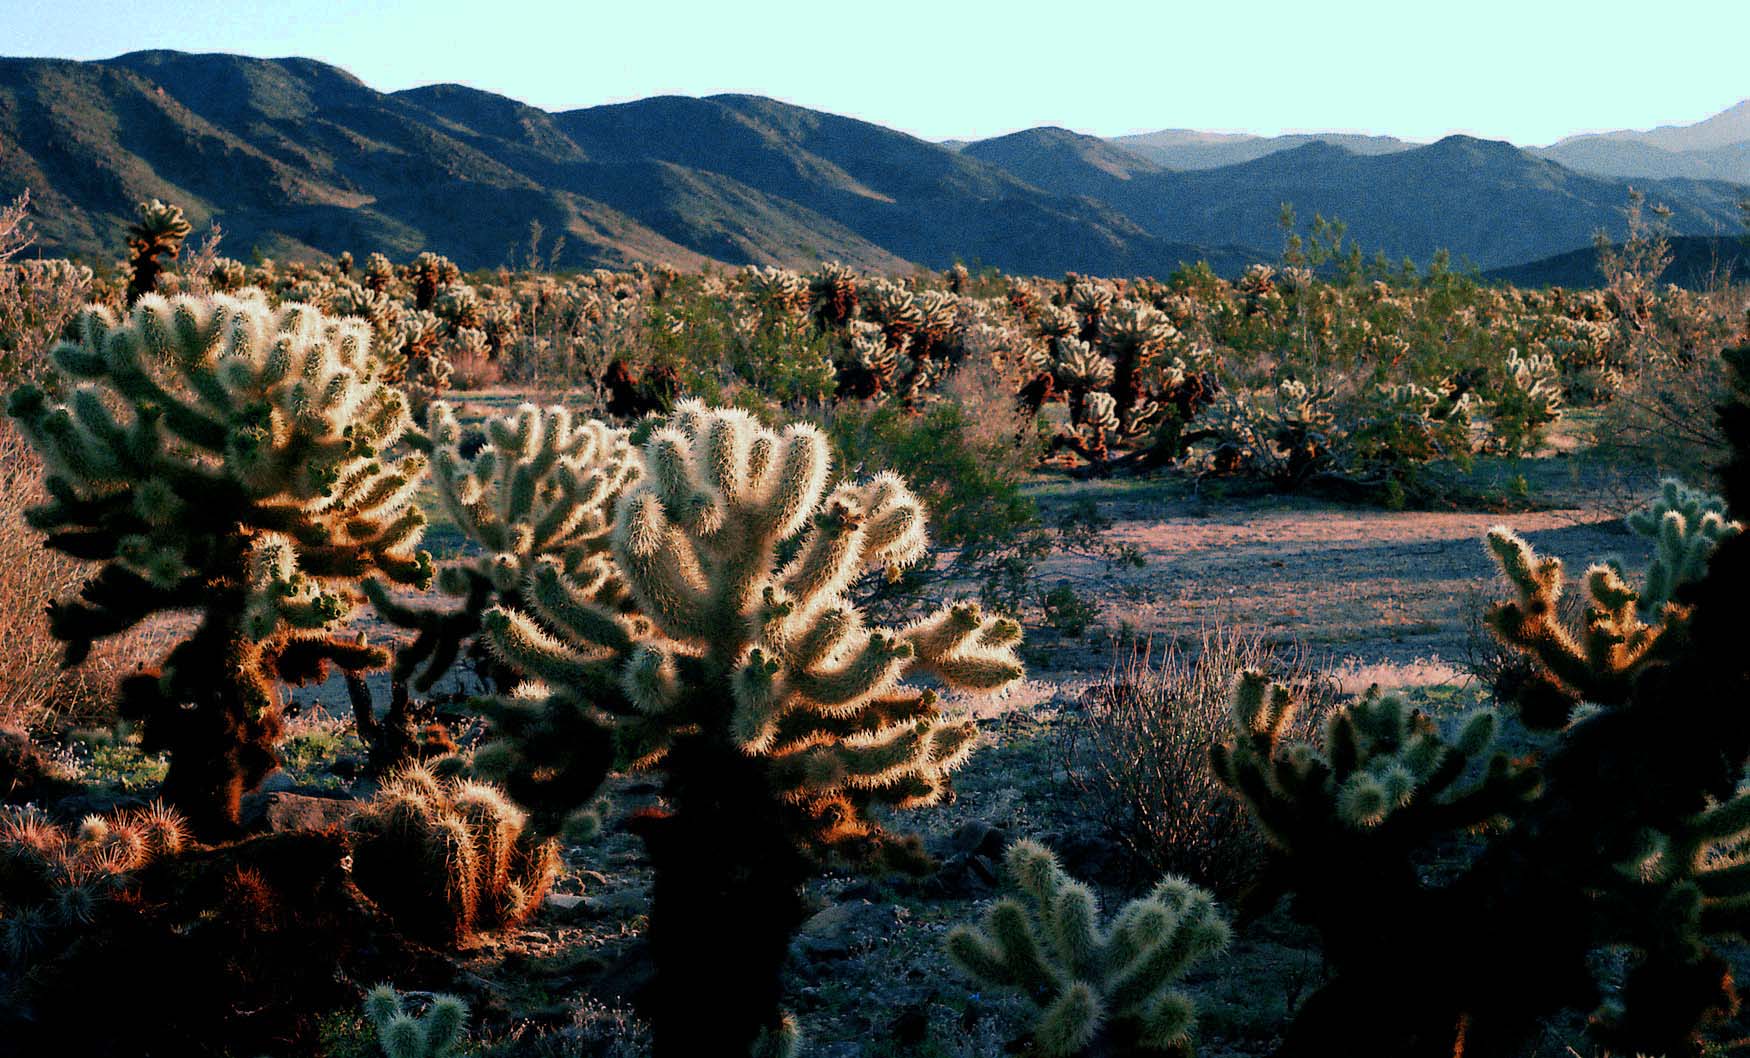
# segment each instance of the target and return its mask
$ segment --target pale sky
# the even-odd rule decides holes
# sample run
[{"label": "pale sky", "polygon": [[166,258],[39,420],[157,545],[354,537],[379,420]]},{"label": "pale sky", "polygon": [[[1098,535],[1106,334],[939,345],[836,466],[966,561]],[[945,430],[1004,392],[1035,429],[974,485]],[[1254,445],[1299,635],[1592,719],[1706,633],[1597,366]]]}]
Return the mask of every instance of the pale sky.
[{"label": "pale sky", "polygon": [[0,0],[0,54],[98,59],[148,47],[316,58],[343,67],[381,91],[454,81],[555,110],[669,94],[754,93],[879,123],[931,139],[987,137],[1038,125],[1059,125],[1102,136],[1180,127],[1262,133],[1313,130],[1362,131],[1426,141],[1457,131],[1534,146],[1578,132],[1696,122],[1750,96],[1750,0],[1667,0],[1653,5],[1559,0],[1405,0],[1353,3],[1205,0],[1199,3],[977,3],[958,0],[819,0],[767,3],[552,0],[365,0],[355,3],[237,0]]}]

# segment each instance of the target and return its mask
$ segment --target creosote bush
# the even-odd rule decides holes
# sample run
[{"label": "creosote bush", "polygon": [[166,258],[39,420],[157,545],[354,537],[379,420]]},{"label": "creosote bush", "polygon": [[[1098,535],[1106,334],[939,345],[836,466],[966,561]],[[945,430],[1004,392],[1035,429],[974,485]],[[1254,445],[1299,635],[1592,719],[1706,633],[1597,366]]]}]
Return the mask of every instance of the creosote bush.
[{"label": "creosote bush", "polygon": [[1050,850],[1026,839],[1012,844],[1004,857],[1005,885],[1016,893],[989,906],[979,927],[957,926],[947,935],[947,951],[957,965],[983,985],[1020,989],[1040,1006],[1031,1036],[1038,1053],[1055,1058],[1089,1055],[1191,1054],[1196,1012],[1192,999],[1174,987],[1191,964],[1226,948],[1231,931],[1207,893],[1169,874],[1145,897],[1129,902],[1103,927],[1094,890],[1064,873]]},{"label": "creosote bush", "polygon": [[415,551],[425,517],[411,502],[426,467],[422,456],[389,454],[408,424],[405,399],[370,376],[368,331],[356,321],[332,321],[303,304],[272,309],[259,297],[143,295],[124,318],[94,306],[79,317],[78,338],[55,347],[56,366],[78,386],[62,406],[31,385],[14,392],[8,409],[46,462],[48,501],[26,513],[51,549],[100,566],[77,594],[50,606],[50,632],[66,645],[66,664],[82,663],[94,644],[162,613],[195,611],[201,623],[154,668],[124,680],[119,700],[122,716],[142,722],[148,748],[169,750],[172,761],[163,792],[205,834],[236,827],[240,796],[273,769],[280,726],[279,680],[300,682],[320,676],[330,662],[350,670],[382,665],[387,653],[338,630],[355,603],[357,579],[372,573],[411,585],[430,579],[430,557]]},{"label": "creosote bush", "polygon": [[1059,750],[1067,773],[1088,818],[1101,821],[1146,874],[1177,873],[1230,898],[1253,881],[1265,857],[1265,839],[1241,805],[1208,768],[1209,751],[1228,736],[1232,685],[1242,671],[1262,670],[1299,689],[1305,703],[1294,719],[1295,737],[1310,738],[1335,704],[1335,686],[1316,675],[1294,651],[1277,651],[1261,638],[1230,629],[1212,628],[1187,646],[1171,643],[1155,657],[1151,651],[1136,650],[1083,696],[1076,711],[1062,724]]}]

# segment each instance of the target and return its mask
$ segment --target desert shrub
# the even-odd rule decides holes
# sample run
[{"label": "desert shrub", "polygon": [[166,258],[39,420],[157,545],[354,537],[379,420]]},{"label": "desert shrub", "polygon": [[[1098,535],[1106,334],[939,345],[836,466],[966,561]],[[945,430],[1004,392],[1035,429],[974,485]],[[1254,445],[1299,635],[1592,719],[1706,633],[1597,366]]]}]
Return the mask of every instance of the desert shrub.
[{"label": "desert shrub", "polygon": [[79,339],[55,347],[57,367],[82,384],[61,407],[35,386],[15,390],[8,408],[47,465],[49,499],[25,515],[53,550],[102,566],[78,593],[50,606],[50,627],[71,666],[86,660],[93,644],[165,613],[198,611],[201,624],[167,654],[161,667],[123,680],[118,708],[143,726],[148,748],[170,751],[164,794],[205,834],[236,827],[240,796],[276,766],[273,747],[281,731],[278,681],[300,682],[321,676],[330,662],[352,670],[384,664],[387,653],[338,632],[357,598],[356,578],[374,571],[401,583],[424,583],[430,576],[430,556],[414,552],[425,518],[410,502],[426,467],[423,457],[387,455],[408,425],[405,397],[369,377],[369,333],[357,322],[333,322],[303,304],[272,310],[259,298],[142,296],[124,320],[97,306],[79,318]]},{"label": "desert shrub", "polygon": [[1688,358],[1654,358],[1623,381],[1614,398],[1606,405],[1597,435],[1601,455],[1615,462],[1644,466],[1693,482],[1710,481],[1730,449],[1715,412],[1731,393],[1730,368],[1719,351],[1705,351]]},{"label": "desert shrub", "polygon": [[[829,446],[817,429],[800,424],[774,434],[748,415],[687,402],[644,442],[645,476],[618,505],[611,555],[573,573],[551,559],[538,564],[523,588],[528,611],[488,610],[485,627],[502,659],[542,682],[544,693],[494,704],[495,739],[475,755],[475,768],[489,775],[526,773],[556,755],[611,742],[622,765],[662,773],[665,806],[633,817],[656,871],[650,930],[656,973],[651,1007],[657,1054],[742,1053],[760,1039],[782,1039],[794,1024],[780,1009],[781,975],[792,935],[803,919],[800,884],[823,861],[877,867],[920,867],[917,844],[884,828],[877,811],[931,806],[946,794],[949,774],[973,748],[974,726],[945,716],[934,693],[904,683],[907,676],[927,673],[947,686],[991,691],[1019,678],[1017,623],[986,618],[975,604],[957,603],[900,629],[871,628],[845,593],[867,571],[902,568],[925,550],[924,504],[893,474],[828,488]],[[594,789],[580,780],[568,790],[579,809]],[[600,602],[625,592],[635,604],[631,612]],[[737,972],[724,976],[719,959],[732,952]]]},{"label": "desert shrub", "polygon": [[72,594],[83,581],[82,563],[57,552],[44,552],[38,532],[27,521],[25,511],[45,501],[40,464],[12,423],[0,420],[0,638],[7,646],[0,654],[0,727],[20,727],[41,733],[62,724],[89,725],[113,714],[115,681],[133,667],[133,656],[149,649],[155,634],[144,628],[97,647],[88,663],[74,670],[61,668],[62,645],[52,634],[47,614],[51,603]]},{"label": "desert shrub", "polygon": [[1231,931],[1208,894],[1177,877],[1167,876],[1145,897],[1128,902],[1103,927],[1094,890],[1066,874],[1048,849],[1025,839],[1011,844],[1004,858],[1005,883],[1015,893],[989,906],[979,927],[957,926],[947,935],[947,952],[960,968],[984,986],[1018,989],[1041,1007],[1030,1033],[1037,1053],[1054,1058],[1073,1058],[1078,1055],[1190,1055],[1194,1049],[1196,1008],[1192,998],[1175,987],[1190,965],[1225,949]]},{"label": "desert shrub", "polygon": [[351,822],[354,881],[410,936],[460,947],[473,941],[479,934],[520,924],[538,909],[559,869],[556,843],[525,835],[527,816],[498,789],[488,784],[463,780],[440,780],[424,767],[415,764],[386,779],[375,796],[361,804]]},{"label": "desert shrub", "polygon": [[25,260],[9,263],[0,258],[0,386],[10,387],[25,382],[50,383],[54,372],[47,353],[70,318],[92,296],[92,270],[64,260]]},{"label": "desert shrub", "polygon": [[1253,880],[1263,859],[1265,841],[1240,804],[1208,769],[1209,750],[1227,736],[1231,685],[1242,671],[1264,670],[1302,689],[1311,701],[1297,719],[1298,730],[1309,736],[1336,701],[1336,687],[1313,671],[1298,652],[1279,650],[1260,637],[1219,627],[1205,630],[1189,647],[1171,643],[1156,656],[1147,648],[1135,650],[1083,696],[1077,709],[1060,729],[1058,751],[1086,819],[1098,821],[1131,855],[1141,875],[1180,874],[1225,896],[1234,896]]}]

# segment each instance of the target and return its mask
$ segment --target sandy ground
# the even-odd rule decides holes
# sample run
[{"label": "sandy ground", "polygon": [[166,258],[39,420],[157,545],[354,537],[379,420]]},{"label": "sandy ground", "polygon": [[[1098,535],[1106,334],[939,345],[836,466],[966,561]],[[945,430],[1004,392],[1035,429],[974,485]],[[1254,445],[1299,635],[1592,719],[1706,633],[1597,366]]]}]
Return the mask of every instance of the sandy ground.
[{"label": "sandy ground", "polygon": [[1096,569],[1087,561],[1052,560],[1040,571],[1042,588],[1062,577],[1095,575],[1108,629],[1125,624],[1142,636],[1187,637],[1212,624],[1238,625],[1275,638],[1296,641],[1335,659],[1367,663],[1427,660],[1449,663],[1463,661],[1469,614],[1478,602],[1501,598],[1506,589],[1480,541],[1491,526],[1505,523],[1542,552],[1562,557],[1575,571],[1604,555],[1617,554],[1633,568],[1646,562],[1645,542],[1624,530],[1619,519],[1598,509],[1568,508],[1506,515],[1468,512],[1399,512],[1341,507],[1293,498],[1191,508],[1117,504],[1102,513],[1116,521],[1108,539],[1135,547],[1146,563],[1139,569]]}]

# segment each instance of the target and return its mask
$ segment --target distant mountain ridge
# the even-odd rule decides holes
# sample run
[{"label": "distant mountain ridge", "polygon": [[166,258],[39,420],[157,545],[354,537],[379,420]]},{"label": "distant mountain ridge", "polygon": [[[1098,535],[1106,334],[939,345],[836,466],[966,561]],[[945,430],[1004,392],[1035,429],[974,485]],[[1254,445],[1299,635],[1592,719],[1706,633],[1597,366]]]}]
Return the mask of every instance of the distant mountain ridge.
[{"label": "distant mountain ridge", "polygon": [[1344,133],[1299,133],[1268,137],[1246,134],[1206,132],[1181,129],[1164,129],[1156,132],[1113,137],[1108,142],[1145,158],[1164,168],[1182,170],[1199,170],[1238,164],[1317,142],[1338,146],[1357,154],[1386,154],[1410,149],[1418,145],[1394,137]]},{"label": "distant mountain ridge", "polygon": [[1650,130],[1624,130],[1568,137],[1534,153],[1586,172],[1612,177],[1639,178],[1689,177],[1750,183],[1750,98],[1702,121],[1688,126],[1664,126]]},{"label": "distant mountain ridge", "polygon": [[[1502,142],[1454,135],[1431,144],[1360,154],[1319,139],[1237,164],[1184,171],[1167,170],[1138,157],[1127,169],[1111,155],[1113,143],[1047,128],[969,144],[960,153],[988,159],[1061,194],[1083,194],[1117,210],[1143,228],[1168,239],[1196,244],[1219,240],[1258,248],[1280,246],[1280,205],[1291,202],[1304,223],[1317,213],[1344,221],[1363,250],[1425,262],[1441,248],[1486,270],[1536,260],[1588,245],[1600,229],[1620,237],[1629,182],[1585,175]],[[1750,189],[1720,182],[1676,179],[1636,182],[1653,200],[1672,207],[1672,225],[1679,234],[1701,235],[1734,230],[1739,222],[1737,203]],[[1089,141],[1108,149],[1097,156]]]},{"label": "distant mountain ridge", "polygon": [[[552,113],[482,90],[445,83],[386,94],[321,61],[144,51],[96,62],[0,58],[0,197],[31,189],[42,252],[115,257],[136,201],[154,197],[180,202],[198,226],[214,218],[224,227],[223,253],[288,257],[381,250],[402,258],[430,248],[471,268],[501,265],[525,242],[531,220],[566,242],[560,266],[810,264],[829,259],[884,273],[963,260],[1019,273],[1161,274],[1202,258],[1227,275],[1276,255],[1280,203],[1344,219],[1361,245],[1423,260],[1440,248],[1489,268],[1533,261],[1586,245],[1595,229],[1619,231],[1627,182],[1584,175],[1508,145],[1456,136],[1425,146],[1379,137],[1319,137],[1218,167],[1171,167],[1148,153],[1175,143],[1248,153],[1259,138],[1164,133],[1117,142],[1047,127],[948,148],[870,123],[753,96],[665,97]],[[1679,233],[1712,234],[1736,224],[1735,200],[1745,188],[1702,179],[1651,181],[1649,194],[1671,206]]]},{"label": "distant mountain ridge", "polygon": [[447,84],[381,94],[340,69],[314,61],[148,51],[97,62],[0,58],[0,195],[32,189],[42,251],[116,255],[135,201],[153,196],[178,201],[198,224],[216,218],[226,231],[225,252],[295,255],[378,249],[403,256],[432,248],[472,268],[503,263],[534,221],[567,240],[562,266],[624,265],[636,259],[694,268],[709,262],[803,265],[830,258],[873,271],[945,266],[958,258],[1024,271],[1164,272],[1205,255],[1232,269],[1253,258],[1249,252],[1173,244],[1090,200],[1050,195],[1002,170],[879,126],[752,97],[666,98],[553,114],[489,93]]}]

